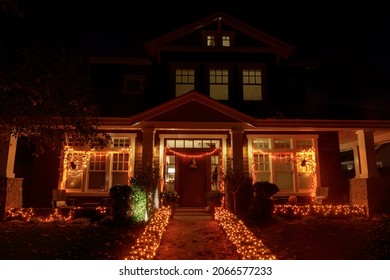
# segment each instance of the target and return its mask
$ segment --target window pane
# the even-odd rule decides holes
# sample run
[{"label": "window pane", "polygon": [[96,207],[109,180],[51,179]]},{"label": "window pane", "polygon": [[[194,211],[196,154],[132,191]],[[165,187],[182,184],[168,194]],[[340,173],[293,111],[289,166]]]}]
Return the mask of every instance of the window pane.
[{"label": "window pane", "polygon": [[105,188],[105,172],[89,172],[89,189],[95,189],[104,190]]},{"label": "window pane", "polygon": [[246,100],[262,100],[262,93],[261,74],[261,70],[253,68],[254,69],[243,69],[242,73],[243,85],[243,99]]},{"label": "window pane", "polygon": [[129,184],[128,179],[128,174],[125,172],[114,172],[112,178],[112,184],[113,186],[119,184],[127,185]]}]

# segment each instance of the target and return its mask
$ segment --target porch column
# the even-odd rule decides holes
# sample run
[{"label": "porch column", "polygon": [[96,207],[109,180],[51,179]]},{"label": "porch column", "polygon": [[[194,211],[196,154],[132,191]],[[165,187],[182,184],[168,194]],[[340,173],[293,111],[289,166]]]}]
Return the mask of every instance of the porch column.
[{"label": "porch column", "polygon": [[379,212],[386,207],[388,197],[388,193],[377,171],[374,138],[374,130],[358,130],[356,133],[358,137],[358,148],[360,167],[360,172],[357,171],[356,178],[350,180],[350,204],[355,205],[363,205],[367,211],[368,217],[372,217],[375,212]]},{"label": "porch column", "polygon": [[232,141],[232,148],[233,166],[233,170],[236,172],[242,172],[243,170],[244,163],[243,158],[243,130],[240,128],[233,128],[231,129]]},{"label": "porch column", "polygon": [[374,131],[370,130],[357,130],[358,140],[359,154],[360,166],[361,170],[360,171],[360,178],[373,178],[378,177],[376,162],[375,150],[374,137],[373,135]]},{"label": "porch column", "polygon": [[142,129],[143,133],[142,154],[142,167],[149,167],[153,165],[154,144],[154,128],[152,127],[147,127]]},{"label": "porch column", "polygon": [[10,136],[9,140],[0,141],[0,221],[5,220],[6,208],[18,208],[22,207],[22,185],[23,179],[19,178],[15,178],[14,170],[17,141],[17,137]]},{"label": "porch column", "polygon": [[355,171],[355,178],[359,178],[360,176],[361,171],[360,167],[359,156],[359,150],[357,145],[354,145],[353,148],[354,167]]}]

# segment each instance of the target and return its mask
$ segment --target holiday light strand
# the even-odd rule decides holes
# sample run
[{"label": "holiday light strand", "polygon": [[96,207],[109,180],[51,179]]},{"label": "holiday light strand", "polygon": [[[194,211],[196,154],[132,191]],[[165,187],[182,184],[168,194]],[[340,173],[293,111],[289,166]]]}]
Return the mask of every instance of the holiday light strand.
[{"label": "holiday light strand", "polygon": [[280,205],[274,205],[274,215],[282,217],[287,217],[300,218],[309,216],[322,217],[349,218],[350,217],[367,217],[367,212],[365,207],[361,205],[284,205],[278,204]]},{"label": "holiday light strand", "polygon": [[238,253],[239,253],[243,260],[275,260],[276,256],[272,254],[268,248],[263,244],[261,240],[257,239],[253,233],[245,226],[243,222],[236,217],[236,216],[225,209],[221,207],[215,207],[215,220],[221,225],[230,241],[235,245]]},{"label": "holiday light strand", "polygon": [[125,258],[125,260],[150,260],[154,258],[159,247],[161,240],[163,234],[168,224],[172,209],[169,207],[160,207],[157,211],[153,216],[144,230],[141,236],[137,239],[136,244],[132,246],[128,257]]},{"label": "holiday light strand", "polygon": [[180,157],[189,158],[202,158],[208,156],[210,156],[218,152],[221,153],[222,149],[220,148],[216,148],[209,152],[207,152],[200,154],[188,154],[175,151],[168,147],[165,147],[165,153],[167,153],[168,152]]}]

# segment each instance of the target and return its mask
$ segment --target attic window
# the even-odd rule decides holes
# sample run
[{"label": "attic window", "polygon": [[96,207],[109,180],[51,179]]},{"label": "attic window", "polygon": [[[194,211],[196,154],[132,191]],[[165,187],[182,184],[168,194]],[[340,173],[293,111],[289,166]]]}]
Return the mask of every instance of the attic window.
[{"label": "attic window", "polygon": [[234,45],[234,32],[230,31],[206,31],[204,32],[203,33],[203,41],[205,46],[210,47],[230,47]]},{"label": "attic window", "polygon": [[214,47],[216,44],[215,40],[215,36],[209,35],[211,36],[207,36],[207,46],[211,47],[210,46]]},{"label": "attic window", "polygon": [[222,46],[225,47],[230,47],[230,36],[222,36]]}]

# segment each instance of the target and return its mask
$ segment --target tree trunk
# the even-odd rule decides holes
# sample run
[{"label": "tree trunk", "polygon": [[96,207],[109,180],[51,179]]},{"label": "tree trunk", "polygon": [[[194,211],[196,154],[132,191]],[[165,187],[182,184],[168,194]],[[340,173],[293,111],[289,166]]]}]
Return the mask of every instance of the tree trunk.
[{"label": "tree trunk", "polygon": [[237,210],[237,191],[233,191],[233,213],[236,214]]}]

